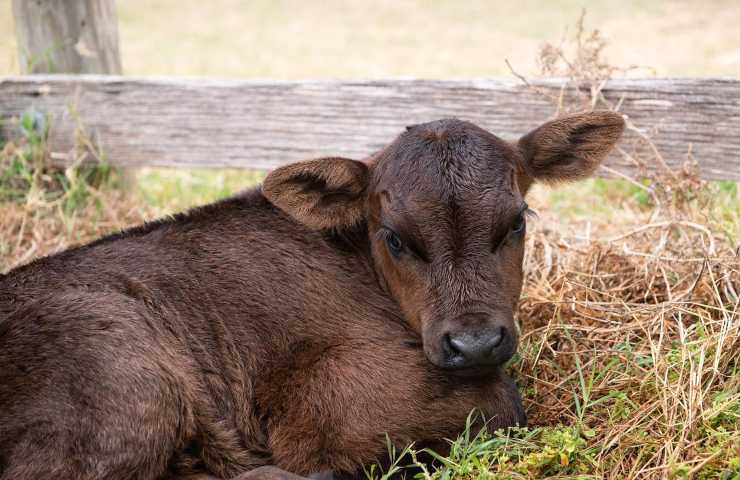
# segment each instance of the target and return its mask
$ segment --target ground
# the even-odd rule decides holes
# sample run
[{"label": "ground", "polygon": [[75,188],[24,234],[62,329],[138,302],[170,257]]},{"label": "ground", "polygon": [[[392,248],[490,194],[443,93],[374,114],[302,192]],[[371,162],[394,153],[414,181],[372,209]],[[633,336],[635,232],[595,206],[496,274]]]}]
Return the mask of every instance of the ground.
[{"label": "ground", "polygon": [[[426,478],[740,478],[740,346],[739,279],[740,200],[735,182],[700,183],[695,176],[663,174],[645,180],[621,181],[598,179],[555,190],[537,189],[530,203],[539,216],[528,234],[527,275],[519,319],[522,335],[520,352],[510,366],[522,390],[532,426],[515,432],[457,438],[451,455],[421,475]],[[567,52],[577,48],[571,40],[584,2],[568,1],[341,1],[309,2],[268,0],[201,2],[194,0],[118,1],[123,69],[130,75],[190,75],[272,79],[414,77],[444,78],[510,75],[505,58],[522,74],[537,75],[540,48],[545,41],[558,46],[563,38]],[[105,169],[43,173],[33,167],[45,162],[45,145],[31,129],[0,146],[0,273],[34,258],[147,219],[224,196],[260,180],[262,172],[146,169],[137,173],[132,186],[123,189]],[[603,53],[612,66],[641,66],[627,75],[687,76],[736,75],[740,68],[740,3],[734,1],[690,1],[657,2],[595,0],[588,3],[587,27],[599,29],[608,43]],[[0,0],[0,76],[18,72],[9,0]],[[386,475],[374,468],[372,476]]]}]

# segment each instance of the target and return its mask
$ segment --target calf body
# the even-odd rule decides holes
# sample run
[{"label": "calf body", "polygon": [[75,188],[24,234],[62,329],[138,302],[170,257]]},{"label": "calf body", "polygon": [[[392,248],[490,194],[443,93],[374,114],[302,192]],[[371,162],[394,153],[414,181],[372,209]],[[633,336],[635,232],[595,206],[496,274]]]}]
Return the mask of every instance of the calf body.
[{"label": "calf body", "polygon": [[[0,279],[0,478],[149,479],[205,474],[223,478],[287,478],[329,470],[350,474],[384,453],[386,433],[397,445],[415,441],[430,444],[459,433],[471,408],[481,408],[493,428],[525,423],[517,390],[500,365],[511,356],[516,341],[509,320],[521,287],[521,257],[518,232],[510,235],[504,267],[493,265],[490,291],[506,290],[506,295],[492,295],[471,276],[468,287],[435,285],[439,268],[453,268],[455,262],[438,264],[427,257],[424,267],[402,260],[409,234],[399,246],[380,230],[390,228],[382,216],[391,214],[386,204],[393,187],[380,185],[403,173],[386,173],[401,156],[397,147],[421,135],[406,132],[391,148],[365,163],[341,159],[308,162],[280,169],[269,176],[263,188],[24,265]],[[497,187],[519,200],[535,175],[516,163],[521,155],[491,136],[489,149],[499,144],[511,166],[500,170],[510,178]],[[422,128],[422,138],[459,144],[468,136],[490,135],[465,122],[449,121]],[[518,262],[512,285],[494,285]],[[428,132],[450,131],[451,139],[430,138]],[[423,255],[445,256],[428,245]],[[612,115],[595,126],[616,125]],[[476,312],[453,310],[471,304]],[[424,212],[407,211],[421,222]],[[463,149],[461,157],[480,154]],[[447,287],[458,302],[444,296]]]}]

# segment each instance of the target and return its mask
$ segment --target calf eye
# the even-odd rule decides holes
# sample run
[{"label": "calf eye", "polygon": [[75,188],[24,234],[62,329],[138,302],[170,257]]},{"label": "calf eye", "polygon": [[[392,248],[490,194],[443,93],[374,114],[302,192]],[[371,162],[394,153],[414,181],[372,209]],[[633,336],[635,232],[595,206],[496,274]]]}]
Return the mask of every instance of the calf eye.
[{"label": "calf eye", "polygon": [[511,232],[515,234],[518,234],[523,232],[525,228],[526,224],[525,218],[523,213],[516,218],[516,219],[511,228]]},{"label": "calf eye", "polygon": [[388,230],[385,236],[386,243],[390,252],[394,257],[398,257],[402,252],[404,248],[403,242],[399,236],[395,232]]}]

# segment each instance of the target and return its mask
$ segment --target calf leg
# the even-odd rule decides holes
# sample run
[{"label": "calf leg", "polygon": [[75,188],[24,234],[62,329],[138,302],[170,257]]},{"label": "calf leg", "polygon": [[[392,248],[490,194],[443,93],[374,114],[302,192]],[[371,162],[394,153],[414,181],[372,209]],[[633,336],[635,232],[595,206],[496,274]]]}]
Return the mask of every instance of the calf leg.
[{"label": "calf leg", "polygon": [[386,434],[399,449],[413,442],[419,445],[446,445],[435,440],[456,437],[464,428],[467,417],[473,409],[482,410],[490,429],[527,424],[517,387],[504,372],[492,371],[484,377],[468,378],[455,377],[431,365],[418,347],[402,344],[395,337],[385,341],[377,340],[325,352],[305,370],[296,369],[285,381],[257,385],[257,390],[282,408],[274,413],[265,405],[272,460],[279,466],[295,472],[306,473],[328,469],[353,474],[365,464],[385,458],[387,453]]},{"label": "calf leg", "polygon": [[315,474],[305,477],[294,474],[273,466],[265,466],[246,472],[232,479],[233,480],[316,480],[332,480],[333,476],[330,472],[323,472],[319,474]]},{"label": "calf leg", "polygon": [[[263,466],[241,474],[229,480],[333,480],[333,475],[329,472],[324,472],[306,477],[301,476],[294,474],[273,466]],[[215,477],[205,474],[198,474],[171,480],[220,480]]]}]

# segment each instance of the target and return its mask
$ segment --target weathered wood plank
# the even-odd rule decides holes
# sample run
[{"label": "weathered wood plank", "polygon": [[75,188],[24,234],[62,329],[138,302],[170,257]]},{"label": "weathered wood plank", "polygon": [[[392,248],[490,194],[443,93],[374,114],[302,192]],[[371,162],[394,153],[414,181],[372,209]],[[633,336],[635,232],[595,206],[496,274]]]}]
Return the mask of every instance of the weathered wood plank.
[{"label": "weathered wood plank", "polygon": [[121,74],[121,63],[118,45],[118,31],[115,0],[13,0],[13,9],[22,73],[40,74],[45,73],[87,73]]},{"label": "weathered wood plank", "polygon": [[[51,116],[51,144],[57,152],[71,149],[74,125],[71,106],[88,131],[94,132],[113,163],[129,166],[242,167],[270,169],[288,162],[324,155],[342,155],[362,159],[391,141],[406,125],[451,116],[468,119],[505,138],[516,138],[554,114],[552,104],[516,80],[456,80],[302,81],[296,82],[244,81],[168,78],[157,79],[108,76],[36,76],[0,78],[0,113],[3,136],[10,136],[14,127],[12,119],[31,106]],[[674,166],[682,164],[690,148],[704,178],[740,180],[740,79],[677,79],[613,80],[604,89],[605,96],[615,102],[622,97],[622,110],[638,128],[655,128],[654,141],[667,163]],[[617,154],[608,161],[611,167],[628,174],[636,173],[632,164]],[[557,93],[561,83],[556,80],[535,83],[539,87]],[[621,145],[628,149],[636,135],[630,132]]]}]

